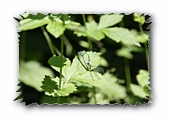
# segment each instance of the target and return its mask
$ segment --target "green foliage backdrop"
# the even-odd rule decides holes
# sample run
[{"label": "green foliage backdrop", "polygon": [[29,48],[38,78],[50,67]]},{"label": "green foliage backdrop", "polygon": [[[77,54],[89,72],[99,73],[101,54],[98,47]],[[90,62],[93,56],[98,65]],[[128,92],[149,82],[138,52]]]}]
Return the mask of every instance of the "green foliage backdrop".
[{"label": "green foliage backdrop", "polygon": [[119,14],[44,14],[40,13],[34,14],[26,13],[20,17],[23,19],[15,19],[21,24],[17,27],[20,31],[19,44],[19,75],[20,87],[18,91],[22,93],[15,100],[21,99],[27,105],[34,103],[41,104],[45,103],[52,104],[112,104],[116,103],[123,104],[127,103],[135,105],[137,103],[150,103],[148,97],[152,96],[150,92],[149,81],[149,65],[148,44],[149,39],[148,30],[145,28],[151,23],[145,23],[146,19],[150,17],[147,15],[140,15],[136,13],[133,13],[129,15]]}]

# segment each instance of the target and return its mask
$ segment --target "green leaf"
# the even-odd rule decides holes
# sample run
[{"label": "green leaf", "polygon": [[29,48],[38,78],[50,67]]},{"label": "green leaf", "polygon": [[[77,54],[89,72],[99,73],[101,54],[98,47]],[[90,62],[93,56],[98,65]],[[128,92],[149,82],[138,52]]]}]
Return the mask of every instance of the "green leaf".
[{"label": "green leaf", "polygon": [[130,84],[131,91],[132,91],[134,95],[139,97],[147,99],[146,95],[147,97],[147,95],[144,91],[142,87],[139,86],[134,84]]},{"label": "green leaf", "polygon": [[57,82],[53,81],[51,77],[49,76],[45,76],[44,81],[42,81],[42,85],[43,84],[41,87],[44,91],[50,93],[54,92],[54,90],[58,90],[58,87]]},{"label": "green leaf", "polygon": [[98,29],[102,29],[107,27],[112,26],[118,23],[122,20],[123,16],[124,15],[113,14],[111,15],[103,15],[100,17],[99,26],[98,24]]},{"label": "green leaf", "polygon": [[106,34],[105,35],[109,37],[111,39],[117,42],[121,42],[127,45],[133,45],[140,46],[140,44],[139,43],[129,30],[125,28],[115,27],[113,28],[108,28],[102,29],[102,32]]},{"label": "green leaf", "polygon": [[43,83],[42,87],[44,90],[46,95],[55,97],[60,96],[69,96],[69,94],[75,92],[73,91],[77,91],[76,88],[76,86],[74,84],[70,83],[63,83],[65,82],[61,81],[61,89],[58,89],[58,85],[56,84],[59,84],[59,78],[57,77],[55,78],[47,77]]},{"label": "green leaf", "polygon": [[110,66],[109,65],[109,64],[104,57],[101,57],[100,61],[100,65],[106,67]]},{"label": "green leaf", "polygon": [[122,86],[119,84],[117,82],[118,79],[114,76],[109,73],[106,73],[103,75],[105,79],[105,84],[99,87],[101,93],[103,93],[105,95],[111,100],[113,99],[114,100],[123,99],[127,96],[126,92],[126,88],[123,86]]},{"label": "green leaf", "polygon": [[48,27],[46,27],[48,32],[54,36],[56,38],[57,38],[64,33],[65,29],[65,25],[64,27],[63,23],[59,22],[51,22],[46,26]]},{"label": "green leaf", "polygon": [[74,34],[75,34],[79,37],[83,36],[86,37],[88,35],[84,32],[78,31],[75,31]]},{"label": "green leaf", "polygon": [[71,29],[75,28],[80,25],[80,23],[71,21],[69,21],[65,23],[65,27]]},{"label": "green leaf", "polygon": [[89,43],[86,41],[79,41],[79,45],[82,47],[87,48],[89,47]]},{"label": "green leaf", "polygon": [[[72,64],[71,63],[66,57],[64,60],[64,65],[62,70],[62,74],[67,82],[79,81],[81,82],[90,84],[96,86],[101,85],[103,84],[102,79],[104,79],[104,77],[99,73],[95,71],[90,71],[85,69],[83,65],[87,65],[85,64],[82,65],[84,62],[82,57],[77,58],[77,56],[74,57]],[[95,52],[88,52],[82,51],[80,52],[85,53],[84,58],[87,62],[88,60],[88,56],[90,57],[90,61],[91,65],[92,65],[91,70],[93,70],[98,67],[98,66],[100,63],[100,55],[102,54]],[[59,72],[60,70],[60,58],[59,56],[55,56],[51,58],[50,57],[49,61],[48,61],[52,68]]]},{"label": "green leaf", "polygon": [[34,88],[38,91],[42,91],[42,88],[41,87],[43,79],[45,75],[53,76],[54,75],[52,71],[53,70],[51,70],[48,68],[41,66],[39,62],[35,61],[27,61],[29,62],[20,61],[19,70],[19,81],[20,81],[26,85],[30,86]]},{"label": "green leaf", "polygon": [[104,82],[103,80],[104,78],[101,74],[95,71],[89,71],[85,69],[83,65],[86,65],[84,61],[85,60],[87,62],[88,62],[88,58],[90,57],[90,61],[91,65],[92,65],[91,70],[94,70],[100,63],[100,55],[102,54],[95,52],[91,52],[91,51],[89,52],[81,51],[82,55],[83,53],[84,60],[83,59],[81,56],[75,57],[73,60],[71,67],[66,69],[65,72],[67,72],[67,73],[66,77],[72,81],[76,80],[77,81],[84,82],[82,83],[87,83],[91,85],[98,86],[103,84]]},{"label": "green leaf", "polygon": [[136,39],[138,42],[143,43],[147,42],[149,39],[149,37],[147,33],[143,33],[143,34],[133,29],[131,30],[130,31]]},{"label": "green leaf", "polygon": [[75,92],[73,91],[77,91],[75,84],[69,83],[67,84],[65,84],[61,90],[55,91],[55,93],[59,96],[69,96],[69,94]]},{"label": "green leaf", "polygon": [[86,23],[87,33],[90,37],[94,38],[94,39],[99,41],[105,37],[103,33],[99,30],[98,31],[97,24],[93,19],[93,21]]},{"label": "green leaf", "polygon": [[148,86],[149,83],[150,85],[149,78],[149,74],[147,70],[141,70],[143,69],[139,70],[139,73],[136,77],[138,82],[141,87]]},{"label": "green leaf", "polygon": [[[58,72],[60,72],[61,62],[61,57],[59,56],[55,56],[51,57],[48,61],[48,62],[51,66],[51,67],[57,71]],[[70,60],[67,58],[63,58],[62,67],[63,65],[62,70],[63,70],[62,74],[65,78],[66,76],[66,74],[65,69],[69,67],[70,67]]]},{"label": "green leaf", "polygon": [[133,57],[132,52],[131,54],[131,50],[126,47],[122,47],[121,49],[117,50],[117,52],[116,52],[119,57],[124,57],[128,59],[132,59]]},{"label": "green leaf", "polygon": [[20,22],[20,26],[18,26],[18,29],[21,31],[29,30],[37,28],[49,23],[50,21],[49,17],[46,15],[44,15],[40,13],[36,14],[38,15],[30,15],[32,14],[26,15],[26,19],[21,20]]},{"label": "green leaf", "polygon": [[124,100],[125,102],[133,105],[137,105],[135,104],[139,102],[140,103],[144,103],[142,98],[141,98],[137,96],[132,95],[128,95]]},{"label": "green leaf", "polygon": [[93,71],[89,72],[91,71],[84,71],[86,72],[84,72],[79,73],[78,71],[78,75],[75,76],[71,78],[72,82],[74,80],[89,84],[97,87],[100,86],[101,86],[105,83],[103,75],[97,72]]}]

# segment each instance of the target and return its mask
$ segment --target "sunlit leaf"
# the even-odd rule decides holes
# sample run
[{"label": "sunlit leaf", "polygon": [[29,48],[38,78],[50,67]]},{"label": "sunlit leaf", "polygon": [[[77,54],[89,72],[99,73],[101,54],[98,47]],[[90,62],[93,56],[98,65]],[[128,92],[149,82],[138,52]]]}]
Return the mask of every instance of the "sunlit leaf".
[{"label": "sunlit leaf", "polygon": [[69,94],[75,92],[73,91],[77,91],[75,84],[70,83],[66,84],[65,84],[61,90],[58,90],[54,92],[59,96],[68,96]]},{"label": "sunlit leaf", "polygon": [[58,85],[56,84],[59,84],[59,79],[58,77],[54,78],[48,77],[46,76],[43,82],[42,88],[44,89],[46,95],[55,97],[60,96],[67,96],[71,94],[69,93],[74,93],[72,92],[77,91],[76,86],[74,84],[70,83],[63,83],[63,81],[61,81],[61,89],[58,89]]},{"label": "sunlit leaf", "polygon": [[100,17],[99,26],[98,24],[98,29],[102,29],[107,27],[112,26],[118,23],[122,20],[123,16],[124,15],[113,14],[111,15],[103,15]]},{"label": "sunlit leaf", "polygon": [[102,32],[106,34],[105,35],[109,37],[111,39],[117,42],[122,42],[127,45],[135,45],[140,46],[140,44],[139,43],[129,30],[125,28],[115,27],[113,28],[108,28],[102,29]]},{"label": "sunlit leaf", "polygon": [[98,29],[97,24],[93,19],[93,21],[86,23],[87,30],[87,34],[96,40],[100,41],[102,39],[105,37],[103,33],[99,30]]},{"label": "sunlit leaf", "polygon": [[147,96],[148,95],[144,92],[143,88],[138,85],[132,84],[130,84],[131,90],[135,96],[136,96],[147,99],[146,95]]},{"label": "sunlit leaf", "polygon": [[143,43],[147,42],[149,39],[149,37],[147,33],[145,33],[143,34],[133,29],[129,31],[134,35],[134,36],[138,42]]},{"label": "sunlit leaf", "polygon": [[[59,56],[55,56],[51,57],[48,61],[48,62],[51,66],[51,67],[57,71],[58,72],[60,72],[61,62],[61,57]],[[63,58],[62,65],[63,70],[62,68],[63,71],[62,74],[65,78],[66,76],[66,72],[64,72],[67,67],[70,67],[70,60],[67,58]]]},{"label": "sunlit leaf", "polygon": [[40,13],[39,13],[36,15],[29,14],[25,15],[26,17],[26,18],[20,21],[20,26],[18,26],[18,29],[21,31],[30,30],[46,25],[44,24],[48,24],[50,21],[49,17],[46,15],[44,15]]},{"label": "sunlit leaf", "polygon": [[139,73],[136,77],[138,82],[141,87],[148,86],[149,83],[150,85],[149,78],[149,74],[147,70],[141,70],[143,69],[139,70]]},{"label": "sunlit leaf", "polygon": [[75,31],[74,34],[75,34],[79,37],[83,36],[86,37],[88,35],[84,32],[78,31]]},{"label": "sunlit leaf", "polygon": [[48,27],[46,27],[48,32],[54,36],[56,38],[57,38],[64,33],[65,29],[65,25],[64,27],[63,23],[59,22],[51,22],[46,26]]},{"label": "sunlit leaf", "polygon": [[111,100],[112,99],[116,100],[117,99],[123,99],[127,96],[126,92],[126,88],[117,83],[117,81],[118,79],[114,76],[108,73],[106,73],[105,75],[104,73],[105,83],[105,84],[99,87],[100,91],[105,95],[109,97],[108,98]]},{"label": "sunlit leaf", "polygon": [[133,57],[132,52],[131,54],[131,50],[126,47],[122,47],[121,49],[117,50],[117,52],[116,52],[119,57],[124,57],[128,59],[132,59]]}]

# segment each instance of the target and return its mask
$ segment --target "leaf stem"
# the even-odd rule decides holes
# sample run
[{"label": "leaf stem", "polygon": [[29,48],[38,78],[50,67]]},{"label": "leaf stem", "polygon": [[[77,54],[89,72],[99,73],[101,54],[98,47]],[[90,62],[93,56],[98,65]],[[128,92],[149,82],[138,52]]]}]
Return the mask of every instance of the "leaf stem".
[{"label": "leaf stem", "polygon": [[[64,40],[64,33],[60,36],[61,42],[61,54],[60,58],[61,56],[60,63],[60,69],[59,78],[60,76],[59,81],[59,90],[61,90],[61,84],[62,78],[62,74],[63,60],[63,54]],[[60,102],[60,96],[58,96],[57,99],[58,105]]]},{"label": "leaf stem", "polygon": [[[147,42],[145,42],[144,45],[145,51],[145,55],[146,59],[147,67],[149,67],[149,60],[148,53]],[[140,22],[139,24],[139,28],[142,36],[144,33],[144,32],[142,28],[142,24]]]},{"label": "leaf stem", "polygon": [[59,78],[60,76],[59,83],[59,90],[61,90],[61,86],[62,74],[63,60],[63,54],[64,40],[64,34],[62,34],[60,38],[61,38],[61,53],[60,66],[60,71]]},{"label": "leaf stem", "polygon": [[126,83],[127,89],[130,93],[130,86],[131,82],[130,69],[129,62],[127,58],[124,58],[125,71]]},{"label": "leaf stem", "polygon": [[[88,50],[91,51],[92,49],[92,44],[91,40],[89,36],[87,36],[87,38],[89,45]],[[87,31],[86,23],[86,19],[84,14],[82,14],[84,24],[86,28]]]},{"label": "leaf stem", "polygon": [[53,45],[51,40],[49,36],[44,27],[43,25],[41,28],[43,33],[45,37],[49,47],[52,54],[53,55],[55,55],[55,51],[60,57],[60,51]]}]

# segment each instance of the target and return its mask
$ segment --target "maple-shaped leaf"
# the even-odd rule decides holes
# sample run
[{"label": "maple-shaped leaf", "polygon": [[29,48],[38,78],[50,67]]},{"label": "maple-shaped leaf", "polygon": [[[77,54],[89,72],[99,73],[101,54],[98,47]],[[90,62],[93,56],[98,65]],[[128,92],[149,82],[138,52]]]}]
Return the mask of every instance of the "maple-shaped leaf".
[{"label": "maple-shaped leaf", "polygon": [[44,81],[42,81],[42,85],[41,88],[46,92],[51,93],[55,91],[53,90],[58,90],[58,86],[56,81],[52,80],[53,79],[49,76],[45,76]]}]

